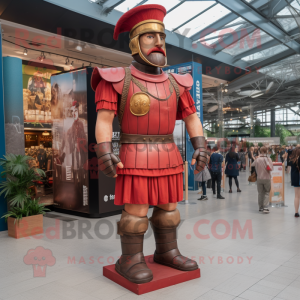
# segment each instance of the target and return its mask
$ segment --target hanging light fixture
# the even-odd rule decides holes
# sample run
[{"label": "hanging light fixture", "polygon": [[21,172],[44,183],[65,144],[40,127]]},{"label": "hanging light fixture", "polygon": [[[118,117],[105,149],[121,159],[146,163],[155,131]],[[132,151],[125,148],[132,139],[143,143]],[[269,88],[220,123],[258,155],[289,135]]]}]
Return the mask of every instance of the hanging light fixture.
[{"label": "hanging light fixture", "polygon": [[84,68],[84,63],[82,63],[82,68]]},{"label": "hanging light fixture", "polygon": [[49,136],[51,134],[47,131],[45,131],[41,134],[44,136]]},{"label": "hanging light fixture", "polygon": [[74,65],[74,61],[72,61],[71,64],[72,68]]},{"label": "hanging light fixture", "polygon": [[92,63],[90,61],[89,67],[92,67]]},{"label": "hanging light fixture", "polygon": [[69,65],[69,60],[67,56],[66,60],[65,65]]},{"label": "hanging light fixture", "polygon": [[23,55],[27,56],[28,53],[26,48],[25,47],[23,54]]}]

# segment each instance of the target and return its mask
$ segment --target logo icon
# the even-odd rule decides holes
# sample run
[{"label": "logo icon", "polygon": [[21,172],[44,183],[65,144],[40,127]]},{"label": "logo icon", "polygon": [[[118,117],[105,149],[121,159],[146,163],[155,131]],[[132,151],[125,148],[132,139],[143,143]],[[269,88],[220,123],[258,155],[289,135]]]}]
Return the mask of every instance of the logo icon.
[{"label": "logo icon", "polygon": [[30,249],[24,257],[23,260],[26,265],[32,265],[33,269],[33,277],[46,277],[46,272],[47,266],[53,266],[56,262],[56,260],[52,253],[52,251],[41,246],[39,246],[34,249]]},{"label": "logo icon", "polygon": [[107,202],[108,200],[108,195],[105,195],[104,197],[104,201]]}]

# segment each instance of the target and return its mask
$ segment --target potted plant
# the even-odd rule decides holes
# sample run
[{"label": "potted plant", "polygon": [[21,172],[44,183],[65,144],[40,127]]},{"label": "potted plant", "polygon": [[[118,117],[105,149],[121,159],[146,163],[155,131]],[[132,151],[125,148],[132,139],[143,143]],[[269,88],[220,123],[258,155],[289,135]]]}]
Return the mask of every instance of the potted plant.
[{"label": "potted plant", "polygon": [[31,156],[9,154],[0,159],[0,165],[3,169],[1,176],[7,179],[0,183],[0,196],[2,193],[7,200],[9,205],[9,211],[1,218],[5,218],[8,224],[8,235],[17,238],[29,236],[43,233],[43,215],[50,209],[45,208],[44,204],[39,204],[38,199],[34,198],[33,193],[34,181],[38,180],[46,174],[40,169],[33,167],[30,163],[33,159]]}]

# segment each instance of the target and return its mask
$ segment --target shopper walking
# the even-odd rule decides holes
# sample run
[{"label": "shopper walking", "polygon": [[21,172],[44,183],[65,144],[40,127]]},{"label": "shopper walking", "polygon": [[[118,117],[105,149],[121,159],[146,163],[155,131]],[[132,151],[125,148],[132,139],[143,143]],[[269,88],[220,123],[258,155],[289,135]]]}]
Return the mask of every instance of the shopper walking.
[{"label": "shopper walking", "polygon": [[225,173],[229,179],[229,186],[230,188],[229,193],[232,193],[232,179],[234,178],[236,186],[237,186],[237,192],[241,192],[241,190],[239,188],[238,175],[239,177],[239,164],[238,166],[239,157],[237,153],[235,151],[234,147],[232,147],[226,156],[225,161],[226,166]]},{"label": "shopper walking", "polygon": [[222,173],[222,169],[223,157],[219,152],[219,150],[217,146],[214,147],[214,152],[210,157],[209,163],[210,167],[212,180],[212,184],[213,194],[216,194],[215,187],[216,182],[217,184],[217,199],[225,199],[221,194],[221,187]]},{"label": "shopper walking", "polygon": [[240,149],[240,151],[238,153],[239,158],[240,162],[240,171],[244,170],[245,172],[246,168],[246,153],[242,150],[244,149]]},{"label": "shopper walking", "polygon": [[286,148],[282,147],[279,152],[278,154],[279,154],[280,159],[283,164],[285,160],[285,152],[286,154],[285,149]]},{"label": "shopper walking", "polygon": [[299,217],[299,213],[300,193],[300,173],[299,175],[300,169],[300,149],[298,146],[292,153],[290,157],[291,167],[291,184],[294,188],[295,192],[294,204],[295,208],[295,217]]},{"label": "shopper walking", "polygon": [[291,160],[291,156],[293,151],[292,146],[289,146],[287,152],[287,169],[286,173],[289,174],[291,172],[291,168],[292,164],[293,164]]},{"label": "shopper walking", "polygon": [[[251,162],[251,165],[255,160],[254,151],[254,147],[252,147],[249,149],[248,156]],[[251,167],[251,173],[252,175],[255,171],[255,167]]]},{"label": "shopper walking", "polygon": [[206,165],[204,169],[202,172],[200,172],[194,176],[195,181],[198,181],[202,188],[203,195],[197,200],[208,200],[208,199],[206,191],[206,182],[211,179],[211,176],[209,171]]},{"label": "shopper walking", "polygon": [[273,170],[273,164],[271,159],[267,157],[267,150],[266,146],[261,148],[260,156],[256,158],[252,165],[256,169],[257,177],[258,202],[259,207],[259,211],[264,213],[268,213],[270,212],[268,208],[269,200],[269,195],[271,188],[271,176],[270,172]]}]

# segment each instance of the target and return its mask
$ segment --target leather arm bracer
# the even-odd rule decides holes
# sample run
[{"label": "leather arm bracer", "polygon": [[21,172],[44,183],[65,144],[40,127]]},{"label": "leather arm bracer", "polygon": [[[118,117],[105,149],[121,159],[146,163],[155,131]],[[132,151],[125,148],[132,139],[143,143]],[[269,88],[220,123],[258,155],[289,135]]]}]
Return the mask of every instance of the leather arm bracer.
[{"label": "leather arm bracer", "polygon": [[116,174],[116,166],[114,166],[120,162],[120,158],[112,153],[112,142],[102,142],[104,143],[99,143],[94,147],[98,160],[99,169],[107,176],[110,177],[114,177]]},{"label": "leather arm bracer", "polygon": [[193,147],[195,151],[192,157],[194,160],[195,158],[197,163],[196,166],[196,171],[199,172],[203,171],[207,163],[207,154],[205,142],[205,137],[201,136],[197,136],[190,139]]}]

